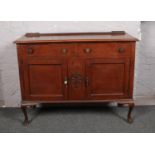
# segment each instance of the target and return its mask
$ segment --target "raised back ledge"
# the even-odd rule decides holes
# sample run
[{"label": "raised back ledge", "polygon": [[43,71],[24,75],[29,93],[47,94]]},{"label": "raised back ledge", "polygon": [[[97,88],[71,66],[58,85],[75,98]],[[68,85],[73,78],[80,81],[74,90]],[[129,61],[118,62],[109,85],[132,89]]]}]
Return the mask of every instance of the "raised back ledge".
[{"label": "raised back ledge", "polygon": [[124,35],[127,33],[124,31],[112,31],[108,32],[72,32],[68,33],[70,32],[66,33],[37,33],[39,32],[35,33],[26,33],[25,36],[28,37],[34,37],[49,36],[62,36],[66,35],[64,36],[77,35]]},{"label": "raised back ledge", "polygon": [[128,42],[133,42],[138,41],[138,39],[130,35],[124,31],[113,31],[109,32],[81,32],[63,33],[26,33],[26,34],[15,41],[14,42],[14,43],[19,44],[44,43],[57,43],[80,42],[113,42],[117,41]]}]

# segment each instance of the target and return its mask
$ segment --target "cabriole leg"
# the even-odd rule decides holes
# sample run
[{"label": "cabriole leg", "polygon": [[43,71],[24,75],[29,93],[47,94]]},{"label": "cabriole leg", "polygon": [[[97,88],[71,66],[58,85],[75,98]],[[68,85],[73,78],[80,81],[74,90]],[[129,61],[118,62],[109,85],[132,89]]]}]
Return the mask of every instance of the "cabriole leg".
[{"label": "cabriole leg", "polygon": [[132,123],[133,121],[133,119],[131,115],[132,112],[134,107],[134,103],[130,103],[129,106],[128,117],[127,115],[128,119],[127,117],[128,121],[128,123]]},{"label": "cabriole leg", "polygon": [[24,120],[23,124],[26,125],[28,125],[29,122],[27,112],[27,107],[26,106],[22,106],[21,108],[23,112],[24,116]]}]

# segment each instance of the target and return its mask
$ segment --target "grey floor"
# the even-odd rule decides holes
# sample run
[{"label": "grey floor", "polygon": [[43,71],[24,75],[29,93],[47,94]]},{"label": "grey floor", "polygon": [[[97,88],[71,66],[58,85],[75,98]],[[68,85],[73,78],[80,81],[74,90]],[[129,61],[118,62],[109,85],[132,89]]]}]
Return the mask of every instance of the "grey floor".
[{"label": "grey floor", "polygon": [[134,121],[131,125],[126,122],[127,108],[125,107],[57,107],[43,108],[29,109],[28,111],[31,123],[26,127],[22,125],[23,115],[20,109],[16,108],[0,108],[0,132],[3,133],[30,133],[28,132],[35,133],[92,133],[104,133],[102,132],[111,133],[111,132],[118,133],[122,133],[137,132],[135,133],[144,132],[155,132],[155,106],[136,106],[133,112]]}]

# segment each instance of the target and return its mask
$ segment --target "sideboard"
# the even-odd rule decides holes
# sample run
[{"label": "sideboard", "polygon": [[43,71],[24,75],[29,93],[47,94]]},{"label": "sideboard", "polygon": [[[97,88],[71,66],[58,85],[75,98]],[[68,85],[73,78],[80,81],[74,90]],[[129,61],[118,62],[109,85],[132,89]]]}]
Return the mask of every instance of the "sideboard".
[{"label": "sideboard", "polygon": [[122,31],[113,31],[111,32],[102,32],[68,33],[28,33],[17,40],[15,42],[17,46],[17,50],[19,70],[22,100],[21,107],[25,117],[24,124],[28,124],[27,107],[35,106],[38,104],[59,104],[57,103],[66,104],[73,104],[77,103],[84,104],[97,104],[95,103],[103,104],[109,102],[116,102],[120,105],[126,104],[129,108],[127,119],[130,124],[132,121],[131,113],[134,106],[133,93],[134,72],[135,56],[135,47],[137,39]]}]

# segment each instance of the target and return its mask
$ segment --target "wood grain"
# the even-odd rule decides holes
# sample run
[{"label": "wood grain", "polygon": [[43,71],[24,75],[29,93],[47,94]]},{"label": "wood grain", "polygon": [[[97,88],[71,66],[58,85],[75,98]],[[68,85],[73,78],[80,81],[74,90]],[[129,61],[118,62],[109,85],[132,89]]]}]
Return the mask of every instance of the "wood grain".
[{"label": "wood grain", "polygon": [[95,105],[98,103],[104,103],[114,101],[118,102],[118,104],[129,104],[128,121],[132,121],[131,113],[134,106],[133,97],[134,66],[135,62],[135,44],[137,39],[121,31],[122,32],[92,33],[69,33],[51,34],[29,33],[15,41],[17,45],[18,60],[20,77],[21,91],[24,110],[23,110],[26,122],[28,122],[28,118],[26,109],[26,106],[33,106],[40,103],[57,104],[61,103],[64,104],[77,104],[91,103]]}]

